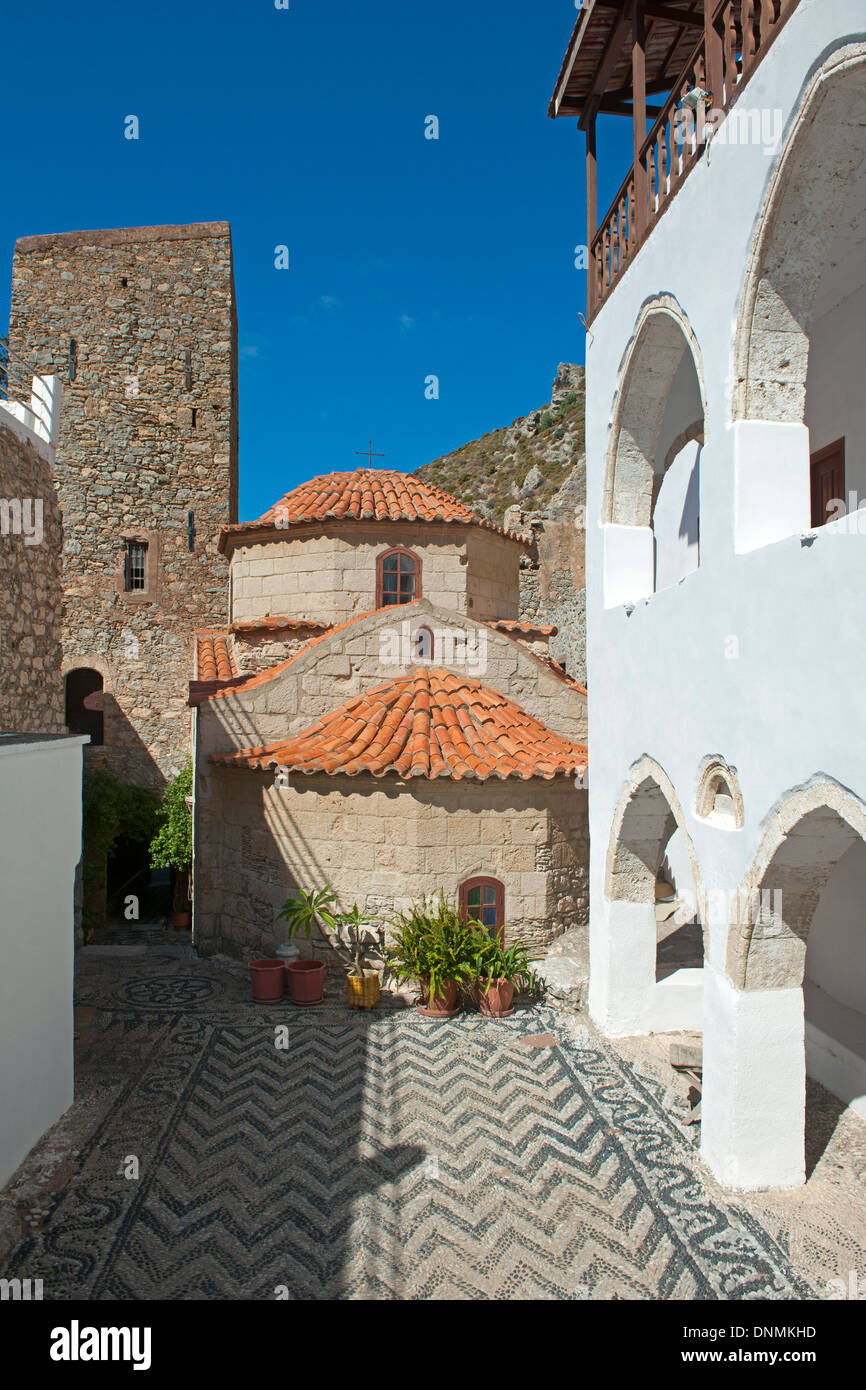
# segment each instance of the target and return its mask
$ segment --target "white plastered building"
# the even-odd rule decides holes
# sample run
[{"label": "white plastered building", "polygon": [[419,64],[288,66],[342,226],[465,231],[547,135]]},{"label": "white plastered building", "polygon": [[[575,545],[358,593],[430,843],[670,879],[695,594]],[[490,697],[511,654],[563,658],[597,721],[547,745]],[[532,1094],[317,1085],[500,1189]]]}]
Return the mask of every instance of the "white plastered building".
[{"label": "white plastered building", "polygon": [[[866,495],[866,26],[862,0],[709,0],[702,6],[585,0],[551,102],[551,116],[576,116],[587,135],[589,286],[587,353],[587,549],[590,782],[590,1013],[608,1036],[703,1030],[702,1156],[716,1177],[732,1189],[803,1184],[807,1074],[866,1116],[866,747],[862,732],[866,645],[862,637],[866,576]],[[596,220],[596,118],[633,112],[635,161],[606,216]],[[673,971],[663,970],[655,898],[660,875],[697,908],[696,952]]]}]

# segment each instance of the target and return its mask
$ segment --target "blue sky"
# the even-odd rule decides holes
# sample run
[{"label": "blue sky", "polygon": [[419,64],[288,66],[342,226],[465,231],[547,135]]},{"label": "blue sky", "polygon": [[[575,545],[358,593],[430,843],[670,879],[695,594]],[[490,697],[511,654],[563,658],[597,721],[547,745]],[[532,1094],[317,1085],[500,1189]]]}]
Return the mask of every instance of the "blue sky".
[{"label": "blue sky", "polygon": [[[573,247],[585,239],[583,141],[573,120],[548,121],[545,110],[576,15],[574,0],[439,0],[433,7],[402,0],[290,0],[290,10],[277,10],[272,0],[67,5],[52,1],[39,7],[14,6],[4,17],[4,195],[0,215],[3,261],[0,325],[6,328],[12,247],[17,236],[74,229],[229,219],[232,225],[239,319],[241,518],[257,516],[290,486],[317,473],[354,467],[370,436],[386,467],[410,470],[545,402],[559,360],[584,360],[585,274],[575,269]],[[627,169],[630,128],[611,117],[614,158],[599,193],[614,192]],[[130,113],[140,117],[140,140],[124,140],[123,121]],[[274,247],[289,246],[290,270],[274,268]],[[439,140],[423,138],[428,115],[439,117]],[[439,400],[425,400],[425,378],[439,377]]]}]

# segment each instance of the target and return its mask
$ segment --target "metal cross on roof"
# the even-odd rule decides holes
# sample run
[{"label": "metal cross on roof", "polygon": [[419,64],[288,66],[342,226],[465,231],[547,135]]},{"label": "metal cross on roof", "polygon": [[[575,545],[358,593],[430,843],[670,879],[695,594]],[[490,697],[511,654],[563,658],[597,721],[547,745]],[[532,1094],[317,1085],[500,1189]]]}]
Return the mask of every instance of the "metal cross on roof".
[{"label": "metal cross on roof", "polygon": [[369,466],[372,467],[372,457],[386,457],[384,453],[374,453],[372,450],[372,440],[369,440],[368,451],[355,451],[356,455],[362,455],[368,457]]}]

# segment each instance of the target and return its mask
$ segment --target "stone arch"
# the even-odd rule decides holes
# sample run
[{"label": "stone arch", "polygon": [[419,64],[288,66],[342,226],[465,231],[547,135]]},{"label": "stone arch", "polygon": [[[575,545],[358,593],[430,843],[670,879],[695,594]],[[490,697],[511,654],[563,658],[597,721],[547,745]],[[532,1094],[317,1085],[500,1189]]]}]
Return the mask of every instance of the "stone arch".
[{"label": "stone arch", "polygon": [[695,802],[695,812],[698,817],[709,820],[721,827],[740,829],[744,823],[744,807],[742,794],[736,770],[719,755],[712,755],[702,761],[699,771]]},{"label": "stone arch", "polygon": [[753,244],[739,316],[735,352],[734,418],[796,423],[803,422],[810,346],[809,333],[816,293],[827,263],[827,252],[847,200],[854,177],[865,161],[862,134],[866,116],[866,44],[857,41],[839,48],[810,79],[772,177]]},{"label": "stone arch", "polygon": [[[621,364],[608,448],[602,506],[602,522],[634,527],[651,525],[653,507],[664,473],[656,468],[660,447],[668,467],[673,457],[668,446],[678,441],[680,449],[691,439],[705,440],[707,411],[701,351],[684,311],[672,296],[662,295],[647,302],[642,309]],[[670,439],[662,440],[662,430],[676,375],[689,353],[697,383],[698,419],[693,412],[672,426]]]},{"label": "stone arch", "polygon": [[839,860],[858,838],[866,840],[866,804],[836,780],[820,774],[805,785],[785,793],[771,812],[750,870],[731,904],[727,953],[727,970],[734,987],[746,991],[796,988],[802,985],[808,933],[819,898]]},{"label": "stone arch", "polygon": [[686,850],[697,897],[696,907],[703,926],[705,952],[707,948],[705,898],[699,863],[680,803],[669,777],[654,759],[646,755],[632,766],[614,815],[605,868],[605,896],[611,900],[654,905],[656,877],[665,848],[675,831],[679,830]]}]

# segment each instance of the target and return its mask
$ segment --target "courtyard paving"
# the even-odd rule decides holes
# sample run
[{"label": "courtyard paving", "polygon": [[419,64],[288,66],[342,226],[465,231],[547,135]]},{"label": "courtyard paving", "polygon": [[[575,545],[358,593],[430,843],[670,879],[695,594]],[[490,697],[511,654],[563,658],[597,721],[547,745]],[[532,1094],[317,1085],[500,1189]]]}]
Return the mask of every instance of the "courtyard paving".
[{"label": "courtyard paving", "polygon": [[[395,1006],[360,1015],[341,1002],[338,979],[320,1008],[255,1005],[243,969],[204,959],[165,935],[140,933],[150,943],[140,955],[88,949],[79,952],[77,995],[77,1088],[75,1105],[34,1151],[0,1198],[0,1253],[5,1277],[42,1278],[45,1299],[735,1299],[819,1298],[839,1265],[866,1271],[863,1246],[851,1235],[835,1260],[835,1231],[811,1216],[805,1194],[745,1201],[726,1199],[703,1175],[680,1095],[650,1052],[614,1050],[579,1017],[536,1005],[498,1022],[468,1014],[440,1024]],[[843,1200],[864,1207],[866,1150],[856,1121]]]}]

